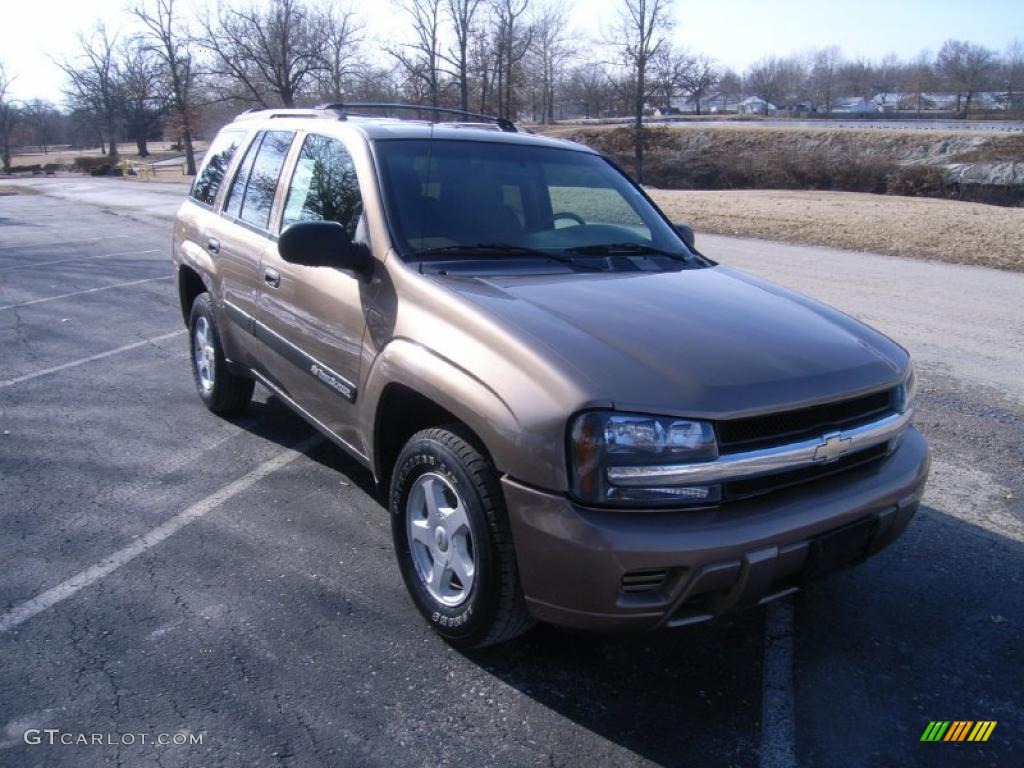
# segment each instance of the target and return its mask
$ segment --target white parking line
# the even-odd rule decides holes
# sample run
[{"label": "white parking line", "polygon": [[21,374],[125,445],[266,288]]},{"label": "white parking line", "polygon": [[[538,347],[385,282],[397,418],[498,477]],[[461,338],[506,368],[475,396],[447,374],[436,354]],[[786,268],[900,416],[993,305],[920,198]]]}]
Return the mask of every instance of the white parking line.
[{"label": "white parking line", "polygon": [[761,741],[759,753],[759,764],[761,768],[794,768],[797,764],[795,753],[795,724],[793,662],[793,607],[788,597],[767,605],[762,676],[763,689]]},{"label": "white parking line", "polygon": [[322,441],[318,434],[266,461],[238,479],[216,491],[205,499],[194,504],[100,562],[82,571],[54,587],[18,605],[0,616],[0,633],[7,632],[40,613],[70,597],[120,568],[225,502],[286,465]]},{"label": "white parking line", "polygon": [[167,275],[158,277],[143,279],[108,285],[98,287],[54,296],[41,298],[14,304],[0,306],[0,311],[33,305],[81,295],[93,293],[110,289],[136,285],[156,281],[173,279],[173,275]]},{"label": "white parking line", "polygon": [[11,386],[43,376],[51,374],[134,349],[176,336],[187,333],[187,328],[136,342],[80,359],[49,368],[44,369],[10,379],[0,381],[0,388]]},{"label": "white parking line", "polygon": [[0,271],[10,271],[42,266],[108,258],[111,258],[124,255],[140,255],[159,252],[160,249],[151,249],[142,251],[130,251],[77,257],[55,260],[30,263],[5,267],[0,267]]}]

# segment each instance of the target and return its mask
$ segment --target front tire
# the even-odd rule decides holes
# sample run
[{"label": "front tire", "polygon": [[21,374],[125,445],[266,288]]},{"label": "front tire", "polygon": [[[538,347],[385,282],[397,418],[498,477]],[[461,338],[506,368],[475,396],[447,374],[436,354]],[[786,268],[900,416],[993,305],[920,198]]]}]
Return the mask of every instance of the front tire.
[{"label": "front tire", "polygon": [[228,414],[244,410],[251,400],[255,383],[253,379],[234,375],[228,369],[209,294],[201,293],[193,302],[189,322],[192,371],[198,394],[208,409],[217,414]]},{"label": "front tire", "polygon": [[398,458],[392,478],[389,505],[391,511],[394,546],[402,576],[415,605],[439,635],[454,646],[462,648],[482,647],[507,641],[527,631],[532,624],[519,583],[513,543],[504,506],[493,468],[467,432],[458,426],[422,430],[407,442]]}]

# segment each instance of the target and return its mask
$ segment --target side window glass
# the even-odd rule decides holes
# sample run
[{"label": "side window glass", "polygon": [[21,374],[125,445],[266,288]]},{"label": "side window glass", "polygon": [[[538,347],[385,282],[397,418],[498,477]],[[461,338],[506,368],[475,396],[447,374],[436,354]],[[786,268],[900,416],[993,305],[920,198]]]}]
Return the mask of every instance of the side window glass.
[{"label": "side window glass", "polygon": [[354,237],[356,228],[363,208],[355,167],[351,156],[340,141],[320,135],[310,134],[305,139],[290,185],[281,228],[297,222],[324,220],[337,221],[343,225],[350,237]]},{"label": "side window glass", "polygon": [[240,215],[242,204],[254,161],[264,135],[261,131],[250,144],[235,176],[225,202],[223,209],[227,214],[237,217]]},{"label": "side window glass", "polygon": [[289,131],[268,131],[264,135],[254,159],[245,190],[239,218],[263,230],[268,229],[271,210],[280,173],[294,133]]},{"label": "side window glass", "polygon": [[190,194],[193,199],[209,205],[213,204],[227,169],[239,145],[244,138],[246,132],[242,130],[224,131],[219,133],[209,147],[204,158],[202,166],[193,183]]}]

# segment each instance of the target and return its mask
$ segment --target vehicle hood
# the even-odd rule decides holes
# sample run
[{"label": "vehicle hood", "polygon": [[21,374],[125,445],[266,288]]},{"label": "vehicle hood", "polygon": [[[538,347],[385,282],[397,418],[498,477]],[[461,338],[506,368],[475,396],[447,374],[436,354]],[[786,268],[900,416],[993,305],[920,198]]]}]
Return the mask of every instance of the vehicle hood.
[{"label": "vehicle hood", "polygon": [[577,381],[582,382],[592,404],[673,414],[723,418],[813,404],[898,383],[907,365],[907,352],[886,337],[850,317],[799,294],[727,267],[720,266],[674,272],[465,277],[452,275],[435,278],[500,323],[518,329],[519,336]]}]

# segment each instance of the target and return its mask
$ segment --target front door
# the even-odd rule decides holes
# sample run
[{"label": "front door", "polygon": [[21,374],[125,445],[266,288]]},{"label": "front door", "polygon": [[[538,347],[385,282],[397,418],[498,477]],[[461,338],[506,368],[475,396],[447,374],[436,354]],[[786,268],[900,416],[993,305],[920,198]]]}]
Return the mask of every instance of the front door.
[{"label": "front door", "polygon": [[[264,251],[263,277],[257,317],[259,338],[266,344],[267,365],[272,378],[305,410],[361,454],[364,448],[356,426],[354,403],[358,396],[361,350],[364,327],[365,278],[330,266],[310,267],[284,262],[275,248]],[[284,196],[281,229],[302,221],[331,220],[342,224],[354,242],[366,242],[363,207],[354,160],[341,140],[311,133],[305,136]]]}]

